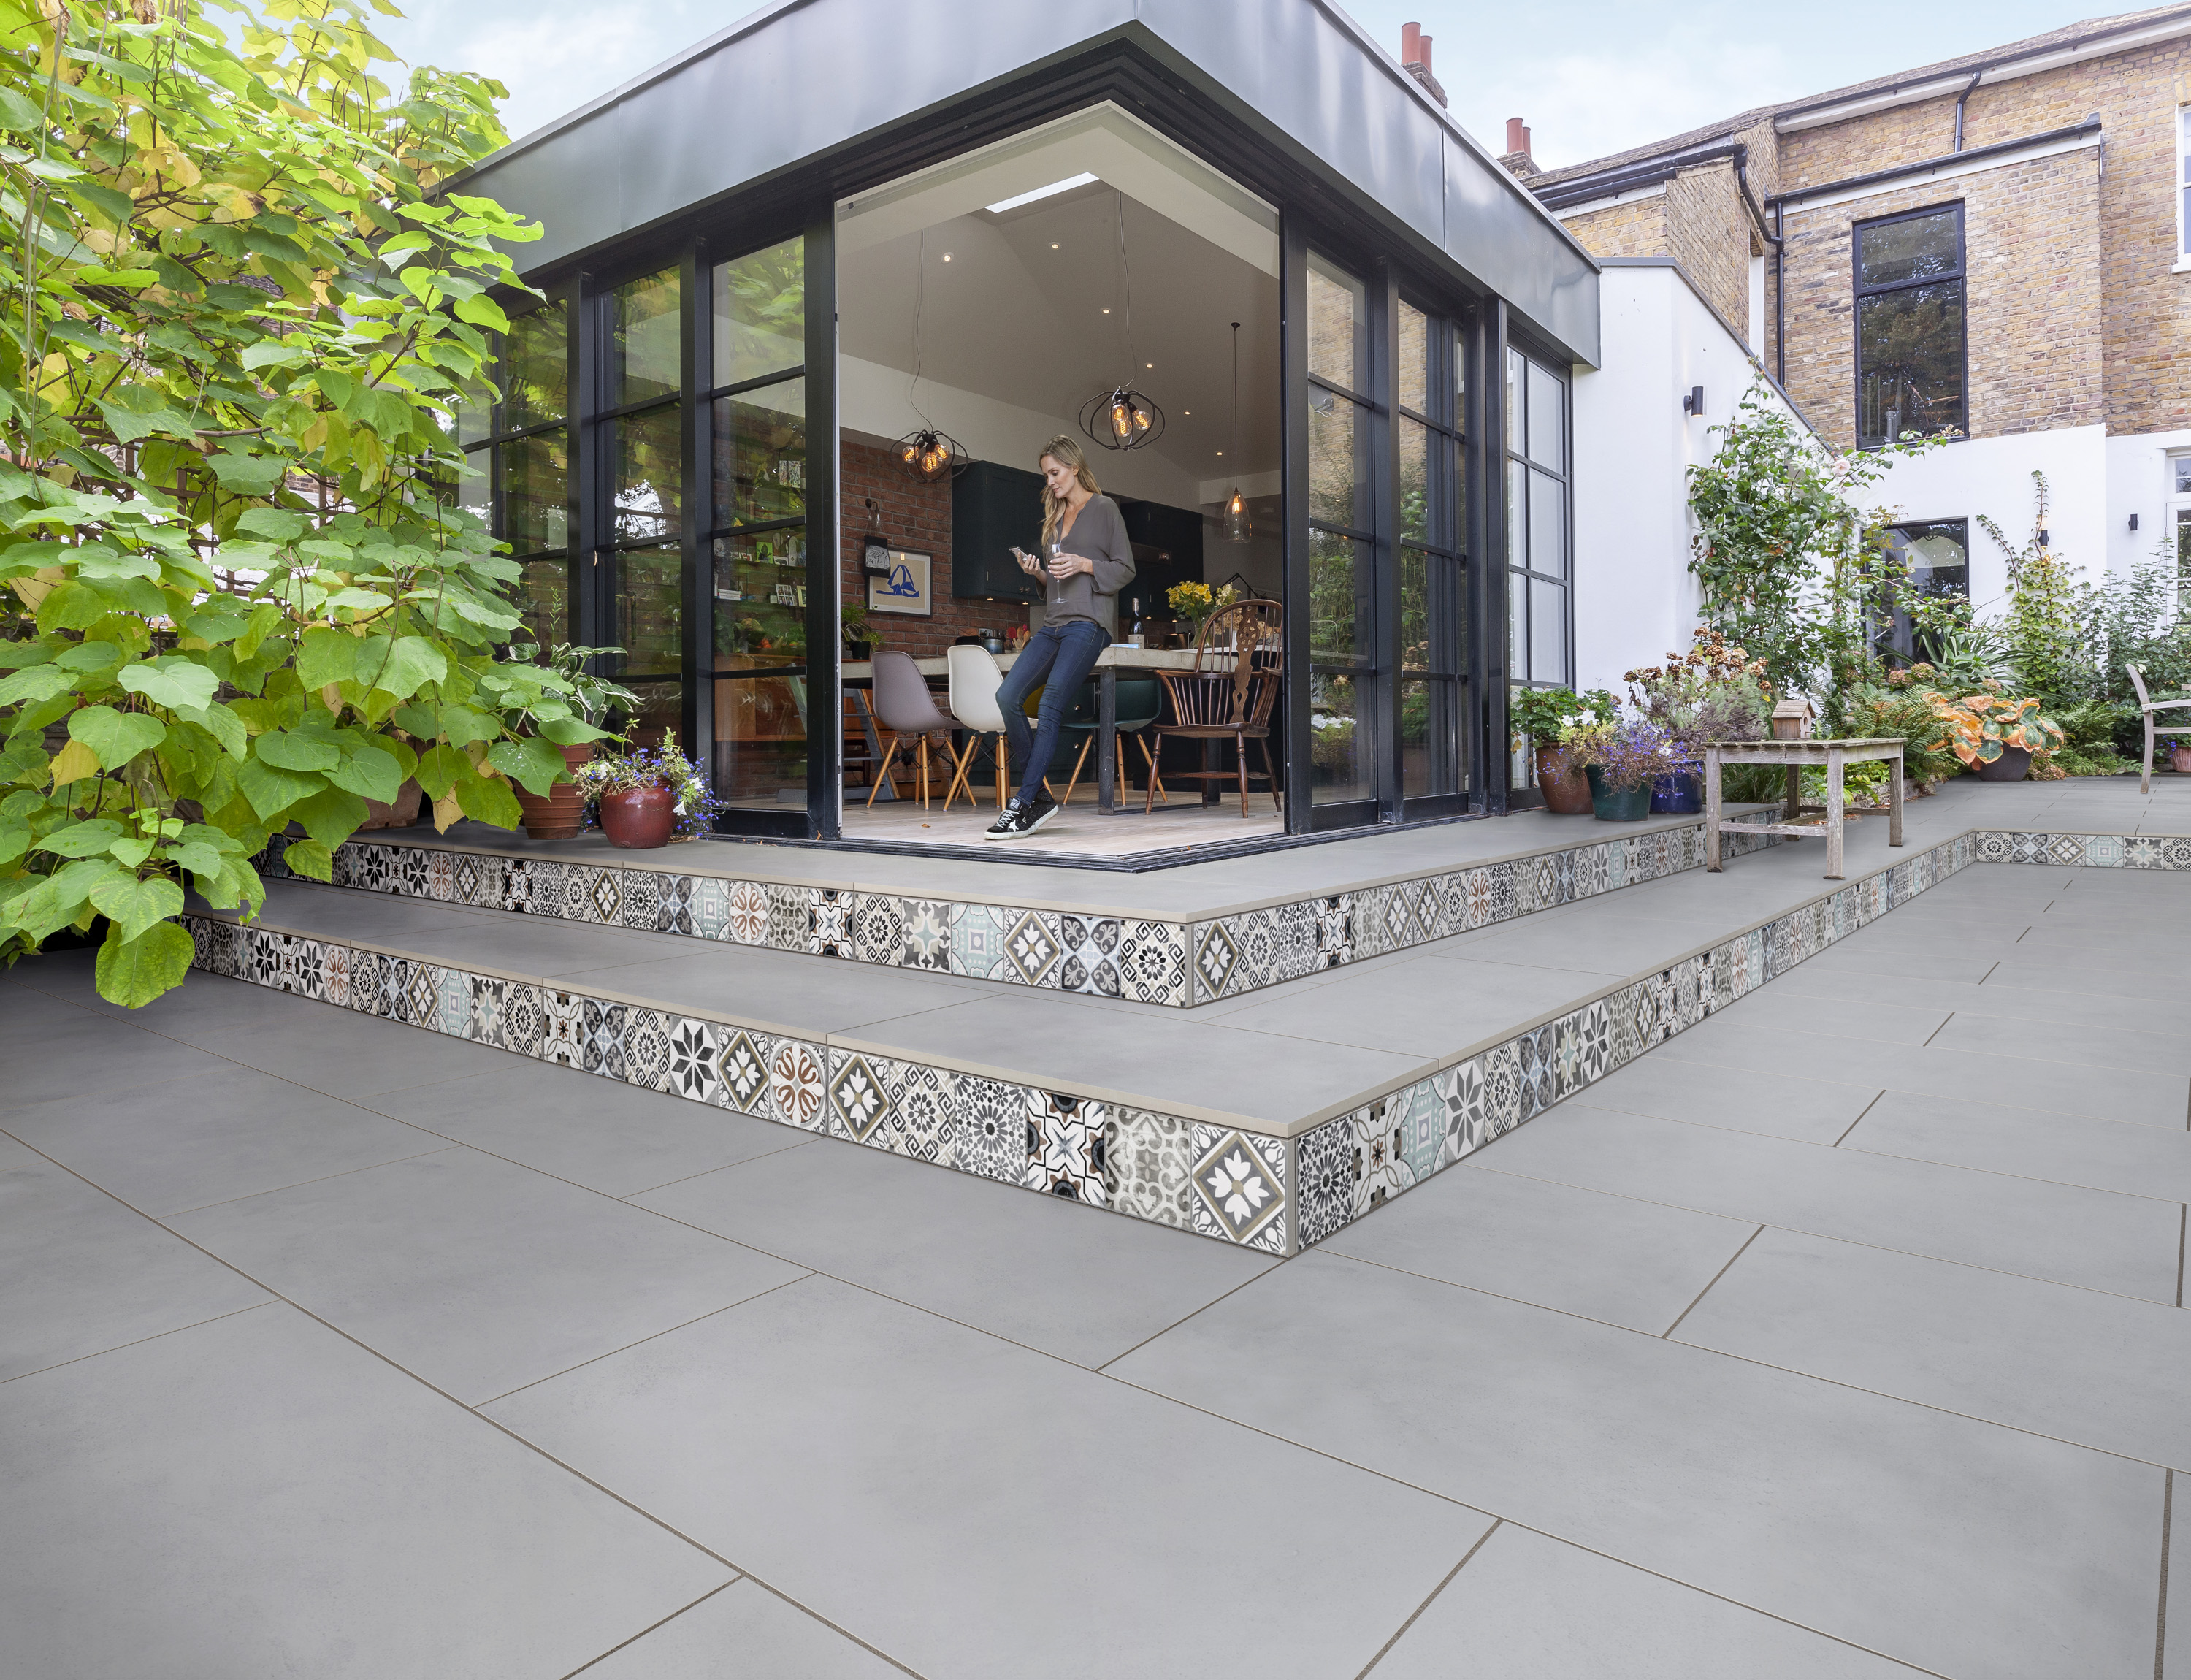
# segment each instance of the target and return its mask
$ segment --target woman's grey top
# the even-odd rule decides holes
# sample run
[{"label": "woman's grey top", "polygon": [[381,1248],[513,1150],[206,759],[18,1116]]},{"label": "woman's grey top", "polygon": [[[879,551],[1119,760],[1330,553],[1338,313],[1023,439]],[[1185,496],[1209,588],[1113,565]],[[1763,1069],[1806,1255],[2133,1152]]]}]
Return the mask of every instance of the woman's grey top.
[{"label": "woman's grey top", "polygon": [[1081,508],[1070,529],[1061,539],[1063,553],[1089,558],[1095,567],[1092,574],[1078,572],[1057,584],[1044,571],[1046,600],[1054,594],[1061,597],[1061,603],[1047,605],[1044,624],[1078,619],[1105,624],[1107,619],[1096,607],[1095,595],[1114,595],[1135,576],[1135,564],[1122,515],[1114,500],[1101,494],[1091,497]]}]

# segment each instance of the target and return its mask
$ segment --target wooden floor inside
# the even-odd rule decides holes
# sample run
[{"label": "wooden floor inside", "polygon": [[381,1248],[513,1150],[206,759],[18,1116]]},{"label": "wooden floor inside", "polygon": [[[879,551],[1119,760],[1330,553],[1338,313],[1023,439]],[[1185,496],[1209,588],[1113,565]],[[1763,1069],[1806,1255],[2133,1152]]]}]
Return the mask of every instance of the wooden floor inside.
[{"label": "wooden floor inside", "polygon": [[[1228,788],[1218,804],[1204,805],[1192,784],[1144,816],[1140,789],[1113,816],[1099,815],[1094,794],[1084,780],[1068,805],[1033,835],[992,846],[1019,854],[1073,855],[1126,857],[1139,853],[1223,845],[1283,833],[1283,822],[1266,789],[1251,791],[1249,818],[1242,818],[1238,793]],[[982,789],[980,806],[970,811],[963,793],[947,813],[938,795],[925,812],[917,798],[864,805],[864,792],[847,789],[841,832],[845,840],[913,846],[977,846],[998,812],[993,789]]]}]

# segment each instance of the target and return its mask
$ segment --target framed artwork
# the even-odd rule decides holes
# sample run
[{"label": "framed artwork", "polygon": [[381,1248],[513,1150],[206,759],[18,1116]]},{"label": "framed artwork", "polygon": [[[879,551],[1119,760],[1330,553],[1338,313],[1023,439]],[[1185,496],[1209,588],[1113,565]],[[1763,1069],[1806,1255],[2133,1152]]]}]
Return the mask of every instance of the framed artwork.
[{"label": "framed artwork", "polygon": [[868,576],[868,606],[869,612],[931,618],[933,612],[932,577],[932,555],[895,550],[890,551],[888,572]]}]

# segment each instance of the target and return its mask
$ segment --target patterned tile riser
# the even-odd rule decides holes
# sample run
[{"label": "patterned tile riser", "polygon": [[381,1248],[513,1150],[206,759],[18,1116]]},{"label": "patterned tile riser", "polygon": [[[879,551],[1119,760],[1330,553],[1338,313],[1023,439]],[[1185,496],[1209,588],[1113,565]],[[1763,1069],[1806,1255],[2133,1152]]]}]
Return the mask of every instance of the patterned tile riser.
[{"label": "patterned tile riser", "polygon": [[1978,830],[1973,834],[1979,862],[2172,871],[2191,870],[2191,837]]},{"label": "patterned tile riser", "polygon": [[[928,900],[354,840],[336,849],[333,884],[365,891],[719,941],[1186,1008],[1701,866],[1701,825],[1596,843],[1194,924],[1068,915],[1019,907]],[[276,839],[259,861],[264,874],[281,877],[286,840]],[[1778,842],[1773,836],[1731,836],[1731,857]]]},{"label": "patterned tile riser", "polygon": [[617,1080],[1277,1254],[1291,1251],[1286,1141],[913,1062],[883,1058],[556,989],[208,918],[185,916],[200,969]]},{"label": "patterned tile riser", "polygon": [[[1655,974],[1648,976],[1453,1068],[1323,1125],[1295,1139],[1298,1240],[1304,1250],[1577,1091],[1981,858],[1978,835],[1966,834]],[[2138,866],[2191,868],[2191,840],[2184,840],[2182,863]]]}]

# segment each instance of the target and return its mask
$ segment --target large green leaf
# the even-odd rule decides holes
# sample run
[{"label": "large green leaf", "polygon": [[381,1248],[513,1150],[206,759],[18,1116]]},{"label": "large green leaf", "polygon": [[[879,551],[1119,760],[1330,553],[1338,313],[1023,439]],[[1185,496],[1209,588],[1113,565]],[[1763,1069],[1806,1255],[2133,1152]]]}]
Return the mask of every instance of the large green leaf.
[{"label": "large green leaf", "polygon": [[293,819],[302,823],[309,835],[331,850],[356,832],[369,813],[362,798],[339,788],[328,787],[297,806],[293,813]]},{"label": "large green leaf", "polygon": [[321,791],[326,785],[323,777],[279,769],[255,757],[244,762],[237,771],[237,783],[242,794],[259,817],[270,822],[293,805]]},{"label": "large green leaf", "polygon": [[135,939],[151,925],[182,911],[185,897],[177,883],[163,876],[107,880],[89,894],[92,905],[120,927],[124,942]]},{"label": "large green leaf", "polygon": [[456,783],[454,791],[459,807],[467,817],[504,829],[515,829],[523,821],[523,813],[508,783],[503,778],[475,775]]},{"label": "large green leaf", "polygon": [[129,1008],[141,1007],[182,982],[194,956],[194,943],[190,933],[174,922],[161,921],[148,927],[134,941],[122,938],[120,924],[111,924],[95,964],[95,982],[100,995],[111,1002]]},{"label": "large green leaf", "polygon": [[71,673],[53,664],[40,664],[21,669],[0,681],[0,706],[9,706],[26,702],[43,701],[71,687]]},{"label": "large green leaf", "polygon": [[71,715],[67,729],[71,737],[86,744],[98,756],[102,770],[119,769],[141,752],[157,747],[167,737],[167,726],[157,719],[141,713],[122,713],[105,705],[82,709]]},{"label": "large green leaf", "polygon": [[399,794],[404,777],[397,758],[375,746],[361,746],[355,749],[338,766],[327,772],[327,779],[337,787],[372,800],[391,804]]},{"label": "large green leaf", "polygon": [[125,832],[122,824],[111,819],[101,818],[74,823],[55,829],[39,842],[36,849],[68,857],[83,858],[104,855]]},{"label": "large green leaf", "polygon": [[400,698],[410,697],[426,683],[441,681],[449,673],[447,653],[424,636],[406,635],[398,637],[374,636],[361,641],[356,667],[357,680]]},{"label": "large green leaf", "polygon": [[316,689],[329,684],[350,681],[357,675],[356,667],[360,639],[339,629],[317,629],[306,631],[299,647],[296,667],[300,681],[308,688]]},{"label": "large green leaf", "polygon": [[155,703],[176,709],[203,706],[213,701],[219,682],[213,670],[181,656],[168,656],[156,660],[124,666],[119,674],[119,681],[123,688],[143,695]]},{"label": "large green leaf", "polygon": [[534,796],[545,796],[558,780],[570,779],[566,760],[554,745],[538,737],[526,737],[520,740],[501,742],[489,750],[488,763],[521,784]]},{"label": "large green leaf", "polygon": [[342,754],[334,743],[293,732],[280,731],[260,735],[253,748],[258,759],[279,769],[306,772],[332,771],[341,762]]},{"label": "large green leaf", "polygon": [[141,385],[122,385],[97,404],[118,441],[133,442],[157,432],[188,439],[195,434],[191,417],[169,405],[162,394]]}]

